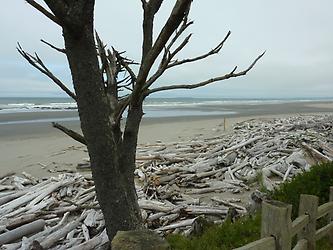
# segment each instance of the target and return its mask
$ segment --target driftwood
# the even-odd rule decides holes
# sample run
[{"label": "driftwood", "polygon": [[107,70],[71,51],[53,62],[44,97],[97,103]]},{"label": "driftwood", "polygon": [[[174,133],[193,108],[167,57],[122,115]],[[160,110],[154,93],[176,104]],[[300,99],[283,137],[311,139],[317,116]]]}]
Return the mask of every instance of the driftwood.
[{"label": "driftwood", "polygon": [[[199,224],[198,217],[205,217],[215,222],[221,222],[235,212],[239,214],[247,213],[245,204],[236,199],[227,199],[222,196],[225,191],[230,194],[248,191],[250,183],[259,180],[267,189],[271,190],[301,172],[308,171],[313,162],[332,160],[333,151],[333,139],[331,131],[333,116],[303,116],[260,121],[252,120],[239,123],[234,126],[234,133],[213,136],[208,138],[201,136],[186,142],[157,143],[140,145],[137,150],[136,187],[142,215],[146,227],[163,235],[176,232],[188,235],[195,231]],[[97,249],[107,243],[104,220],[96,198],[95,190],[90,173],[84,175],[67,173],[40,181],[25,172],[20,176],[9,174],[0,178],[0,238],[6,238],[1,249],[27,249],[40,247],[62,249]],[[25,228],[31,229],[31,225],[38,222],[40,227],[33,232],[23,233],[14,233]],[[260,205],[262,198],[256,199],[255,191],[251,196],[254,211]],[[17,235],[11,239],[6,237],[13,234]],[[89,162],[85,160],[85,165],[90,166]]]},{"label": "driftwood", "polygon": [[21,215],[21,216],[8,219],[2,220],[0,220],[1,224],[5,225],[6,228],[10,230],[12,229],[33,221],[36,219],[37,215],[32,213],[32,214]]},{"label": "driftwood", "polygon": [[223,205],[230,207],[233,207],[242,212],[246,212],[246,208],[240,205],[232,203],[228,201],[221,199],[217,197],[212,197],[211,199],[216,202]]},{"label": "driftwood", "polygon": [[302,145],[309,153],[317,162],[327,162],[332,161],[332,158],[321,153],[317,150],[318,149],[313,148],[305,143],[302,143]]},{"label": "driftwood", "polygon": [[58,240],[65,236],[71,231],[76,228],[85,217],[84,214],[77,219],[69,223],[61,229],[47,236],[40,244],[44,249],[48,249],[55,244]]},{"label": "driftwood", "polygon": [[23,225],[12,230],[4,233],[2,234],[0,234],[0,245],[1,245],[12,242],[23,237],[24,236],[36,233],[42,231],[45,225],[45,221],[41,219],[38,220],[24,225]]},{"label": "driftwood", "polygon": [[190,226],[194,223],[197,218],[192,218],[194,219],[189,219],[177,222],[178,223],[174,223],[167,226],[161,227],[156,229],[156,231],[164,231],[168,230],[173,229],[184,227]]},{"label": "driftwood", "polygon": [[81,244],[74,247],[70,248],[70,250],[89,250],[97,248],[97,247],[105,245],[109,240],[106,231],[106,229],[104,229],[102,233],[99,235]]}]

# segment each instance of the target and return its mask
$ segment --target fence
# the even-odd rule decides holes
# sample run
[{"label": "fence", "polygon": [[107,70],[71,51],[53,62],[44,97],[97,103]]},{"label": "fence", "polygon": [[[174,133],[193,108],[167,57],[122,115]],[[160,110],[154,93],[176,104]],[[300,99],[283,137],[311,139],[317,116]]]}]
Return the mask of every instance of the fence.
[{"label": "fence", "polygon": [[[330,188],[329,202],[318,207],[319,198],[316,196],[303,194],[300,196],[299,215],[294,221],[291,221],[291,217],[292,205],[287,204],[276,201],[264,201],[262,205],[261,239],[234,250],[288,250],[292,249],[292,240],[295,235],[297,235],[297,243],[293,250],[314,250],[316,247],[316,242],[327,235],[329,236],[330,243],[333,250],[333,187]],[[316,223],[318,219],[323,217],[327,215],[327,225],[319,229],[316,228]]]}]

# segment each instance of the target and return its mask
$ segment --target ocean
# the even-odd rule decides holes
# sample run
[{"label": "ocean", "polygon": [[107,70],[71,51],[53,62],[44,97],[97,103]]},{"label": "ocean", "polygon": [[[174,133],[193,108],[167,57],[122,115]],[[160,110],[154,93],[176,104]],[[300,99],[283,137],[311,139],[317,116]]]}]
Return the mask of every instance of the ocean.
[{"label": "ocean", "polygon": [[[241,105],[249,108],[252,106],[266,104],[277,104],[302,102],[325,101],[332,101],[333,98],[301,98],[279,99],[265,99],[261,98],[255,99],[215,98],[186,98],[149,98],[145,101],[144,106],[145,117],[174,117],[216,115],[226,115],[237,114],[237,110],[234,106]],[[76,104],[72,99],[68,98],[13,97],[0,97],[0,114],[26,113],[31,112],[72,111],[78,110]],[[65,120],[77,120],[77,117],[66,117]],[[19,122],[38,122],[37,120],[27,121],[26,119]],[[0,121],[0,124],[4,123],[8,124],[9,121]],[[41,122],[46,122],[46,120],[42,118]],[[11,122],[16,123],[16,121]]]}]

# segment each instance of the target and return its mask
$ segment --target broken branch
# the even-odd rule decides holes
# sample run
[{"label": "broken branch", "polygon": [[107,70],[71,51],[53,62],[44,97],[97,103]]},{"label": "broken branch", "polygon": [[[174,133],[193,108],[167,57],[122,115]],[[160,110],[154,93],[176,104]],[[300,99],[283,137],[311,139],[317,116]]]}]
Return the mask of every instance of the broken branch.
[{"label": "broken branch", "polygon": [[61,24],[57,17],[52,14],[39,4],[33,0],[26,0],[26,2],[43,14],[55,23],[59,25],[60,27],[61,25]]},{"label": "broken branch", "polygon": [[59,124],[55,122],[52,122],[52,125],[53,127],[58,129],[63,132],[67,135],[71,137],[73,139],[85,145],[86,145],[86,141],[84,137],[78,133]]},{"label": "broken branch", "polygon": [[59,52],[66,54],[66,50],[61,48],[59,48],[55,46],[50,43],[49,43],[46,41],[42,39],[40,41],[45,44],[52,48],[53,49],[54,49]]}]

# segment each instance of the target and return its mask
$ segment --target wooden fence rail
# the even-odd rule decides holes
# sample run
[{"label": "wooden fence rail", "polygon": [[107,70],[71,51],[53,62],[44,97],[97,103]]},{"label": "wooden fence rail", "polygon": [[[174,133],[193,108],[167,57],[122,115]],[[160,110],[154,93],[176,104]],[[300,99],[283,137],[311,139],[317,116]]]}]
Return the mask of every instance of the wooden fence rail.
[{"label": "wooden fence rail", "polygon": [[[318,205],[319,197],[312,195],[306,195],[302,194],[300,197],[299,210],[299,216],[293,221],[291,221],[291,215],[292,207],[291,205],[276,201],[264,201],[262,205],[261,239],[234,250],[237,250],[302,250],[313,250],[317,247],[315,242],[328,235],[333,250],[333,187],[330,187],[330,191],[329,202],[319,206]],[[327,225],[319,229],[316,228],[317,220],[327,215]],[[292,248],[292,238],[297,235],[297,241],[296,247]]]}]

